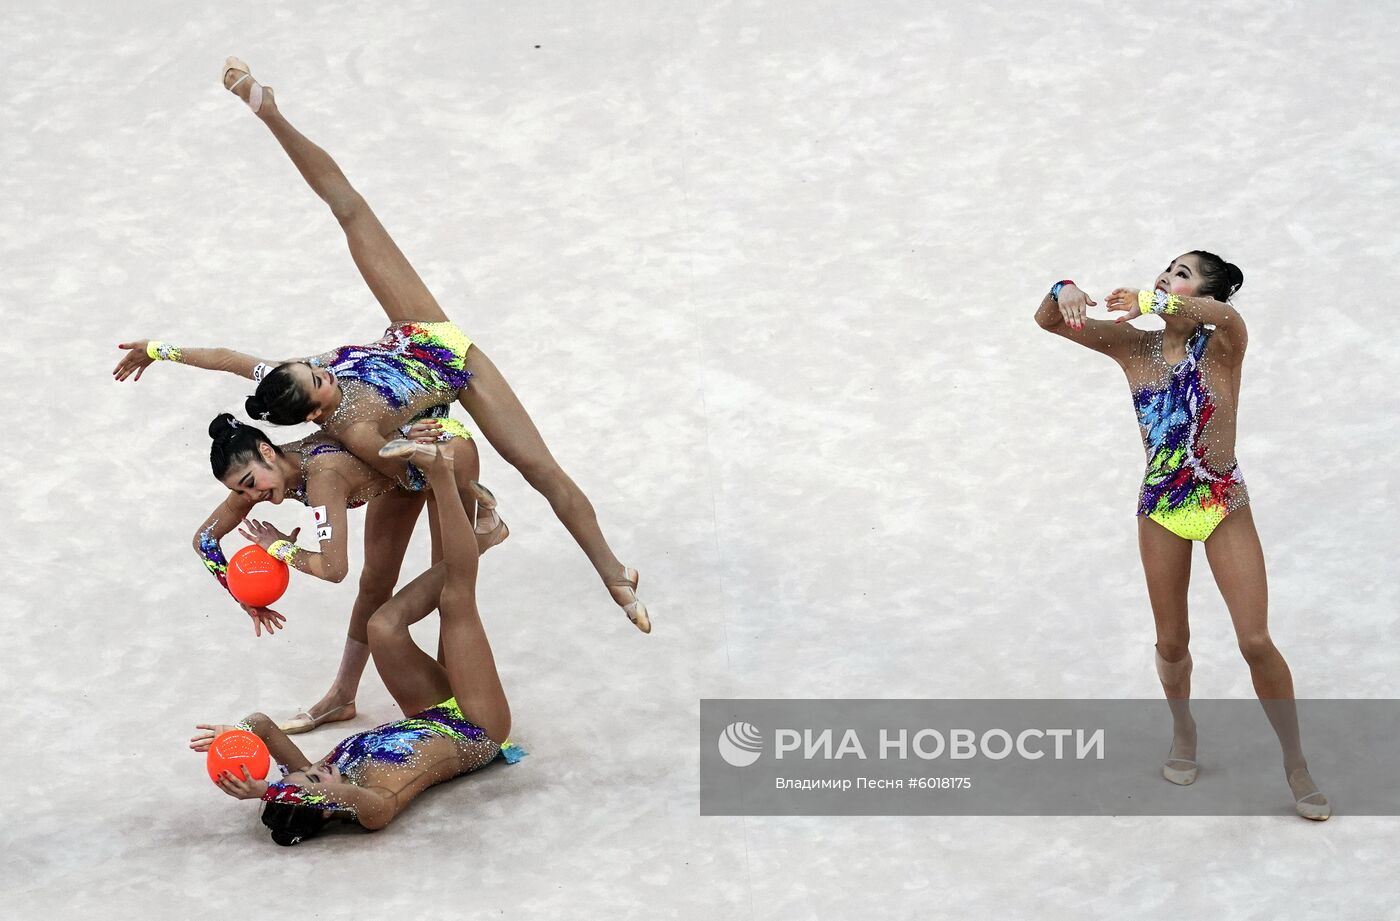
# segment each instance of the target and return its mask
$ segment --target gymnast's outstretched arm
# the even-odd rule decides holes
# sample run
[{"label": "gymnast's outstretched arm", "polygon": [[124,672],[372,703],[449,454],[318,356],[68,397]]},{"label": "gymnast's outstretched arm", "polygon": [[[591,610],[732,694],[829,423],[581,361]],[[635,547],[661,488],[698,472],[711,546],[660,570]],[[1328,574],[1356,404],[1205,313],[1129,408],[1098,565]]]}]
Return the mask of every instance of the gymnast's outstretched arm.
[{"label": "gymnast's outstretched arm", "polygon": [[158,361],[171,361],[203,369],[221,371],[256,381],[261,380],[262,376],[282,362],[262,359],[226,348],[182,348],[163,341],[141,339],[122,343],[117,347],[128,350],[115,367],[112,375],[118,381],[123,381],[132,376],[138,381],[146,368]]},{"label": "gymnast's outstretched arm", "polygon": [[311,767],[311,762],[279,727],[263,713],[256,712],[246,717],[237,725],[201,724],[196,726],[197,731],[190,741],[190,748],[197,752],[207,751],[215,738],[225,732],[237,729],[246,729],[259,736],[267,746],[273,760],[290,771],[301,771]]}]

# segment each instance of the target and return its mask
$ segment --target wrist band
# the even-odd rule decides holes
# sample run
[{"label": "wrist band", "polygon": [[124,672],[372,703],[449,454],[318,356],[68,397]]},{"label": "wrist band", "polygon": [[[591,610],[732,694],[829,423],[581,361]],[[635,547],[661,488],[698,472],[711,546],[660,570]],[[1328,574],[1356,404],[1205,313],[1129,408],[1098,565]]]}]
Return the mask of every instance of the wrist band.
[{"label": "wrist band", "polygon": [[1058,303],[1058,296],[1062,288],[1067,285],[1074,285],[1073,281],[1069,279],[1065,279],[1055,283],[1050,289],[1049,296]]},{"label": "wrist band", "polygon": [[275,558],[289,565],[291,565],[296,555],[300,552],[300,548],[289,541],[282,539],[273,542],[268,549],[268,553]]},{"label": "wrist band", "polygon": [[260,382],[268,373],[274,369],[266,363],[259,362],[253,370],[252,379],[256,382]]},{"label": "wrist band", "polygon": [[1141,314],[1145,315],[1151,313],[1167,315],[1173,315],[1178,313],[1181,305],[1181,297],[1154,290],[1140,290],[1138,297],[1138,302]]},{"label": "wrist band", "polygon": [[150,340],[146,348],[146,353],[151,360],[158,361],[181,361],[181,349],[159,340]]}]

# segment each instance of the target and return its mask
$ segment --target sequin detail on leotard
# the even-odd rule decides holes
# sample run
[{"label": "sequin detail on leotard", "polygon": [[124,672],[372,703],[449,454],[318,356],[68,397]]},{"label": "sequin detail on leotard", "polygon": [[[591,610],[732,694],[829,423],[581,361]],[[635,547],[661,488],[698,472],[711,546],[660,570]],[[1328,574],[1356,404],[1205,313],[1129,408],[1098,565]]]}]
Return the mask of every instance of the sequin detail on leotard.
[{"label": "sequin detail on leotard", "polygon": [[[471,373],[465,369],[466,354],[472,342],[451,322],[406,322],[389,327],[381,339],[368,345],[345,346],[313,359],[308,363],[329,369],[340,382],[358,381],[372,388],[393,410],[401,409],[428,396],[440,397],[442,403],[450,403],[471,379]],[[342,399],[353,401],[354,394],[345,393]],[[335,415],[347,408],[343,403]]]},{"label": "sequin detail on leotard", "polygon": [[[465,719],[454,697],[406,718],[344,738],[321,763],[323,768],[334,767],[350,785],[402,791],[428,781],[417,790],[481,768],[499,758],[513,765],[527,754],[510,739],[498,747],[481,728]],[[270,784],[262,799],[270,802],[340,808],[355,812],[353,805],[338,801],[334,785],[316,784],[313,789],[285,782]],[[390,792],[396,799],[400,792]]]},{"label": "sequin detail on leotard", "polygon": [[487,737],[485,731],[465,719],[454,697],[438,705],[401,720],[353,735],[339,743],[323,761],[328,766],[334,766],[346,777],[357,782],[365,769],[374,762],[404,765],[411,763],[419,743],[435,737],[451,738],[469,756],[469,761],[487,763],[499,754],[512,764],[525,754],[507,740],[506,746],[499,746]]},{"label": "sequin detail on leotard", "polygon": [[1242,474],[1232,458],[1228,469],[1218,470],[1206,463],[1203,433],[1216,408],[1210,389],[1204,383],[1200,366],[1213,330],[1202,324],[1197,326],[1187,343],[1186,356],[1169,370],[1164,381],[1134,391],[1134,401],[1147,455],[1147,467],[1139,497],[1138,514],[1152,519],[1187,540],[1205,540],[1225,516],[1248,502]]},{"label": "sequin detail on leotard", "polygon": [[[439,419],[441,430],[436,440],[437,443],[447,442],[454,438],[472,439],[472,434],[460,421],[448,418],[445,406],[433,408],[443,410],[442,414],[432,413],[424,415]],[[408,463],[404,474],[399,480],[399,485],[413,491],[422,491],[429,488],[429,478],[419,467],[412,463]],[[401,433],[406,436],[413,423],[410,423],[400,428]]]},{"label": "sequin detail on leotard", "polygon": [[296,453],[301,458],[302,484],[285,490],[285,497],[309,506],[307,487],[311,477],[313,462],[320,458],[327,458],[342,455],[355,465],[354,472],[359,475],[353,479],[364,482],[347,497],[346,509],[360,508],[376,496],[392,491],[397,485],[349,453],[339,442],[319,434],[315,434],[303,439],[281,446],[284,453]]},{"label": "sequin detail on leotard", "polygon": [[228,590],[227,573],[228,566],[227,559],[222,551],[220,543],[213,535],[214,526],[218,524],[216,520],[198,534],[199,554],[206,568],[219,582],[224,588]]}]

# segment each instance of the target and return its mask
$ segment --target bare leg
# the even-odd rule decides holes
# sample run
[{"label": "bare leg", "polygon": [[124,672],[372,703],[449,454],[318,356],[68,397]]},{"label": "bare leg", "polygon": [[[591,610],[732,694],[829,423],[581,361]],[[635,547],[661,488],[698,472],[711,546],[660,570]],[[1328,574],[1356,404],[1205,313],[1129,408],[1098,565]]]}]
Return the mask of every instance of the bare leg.
[{"label": "bare leg", "polygon": [[451,458],[442,452],[449,444],[439,446],[439,458],[428,466],[438,513],[446,577],[439,602],[442,644],[451,688],[464,715],[481,728],[498,744],[504,743],[510,731],[510,712],[476,603],[475,586],[478,567],[478,553],[469,518],[456,490]]},{"label": "bare leg", "polygon": [[307,712],[314,718],[336,711],[328,722],[352,719],[357,714],[353,703],[369,654],[367,626],[372,614],[392,596],[412,532],[427,498],[421,494],[396,491],[372,499],[366,510],[364,538],[364,563],[340,666],[330,688]]},{"label": "bare leg", "polygon": [[[592,504],[552,457],[534,425],[499,372],[478,348],[468,352],[467,367],[477,378],[460,399],[487,438],[526,479],[549,500],[556,514],[581,546],[616,601],[645,632],[651,629],[646,611],[635,599],[635,583],[603,539]],[[345,231],[352,256],[366,282],[393,323],[403,320],[444,321],[448,318],[371,210],[328,154],[300,133],[281,115],[269,89],[258,115],[268,126],[310,187],[327,203]],[[245,80],[234,91],[246,101],[252,83]],[[226,87],[238,80],[240,72],[230,71],[225,78]]]},{"label": "bare leg", "polygon": [[[431,561],[435,566],[443,560],[442,532],[436,502],[430,502],[428,506],[431,541]],[[442,635],[440,629],[437,650],[437,661],[441,664],[445,664]]]},{"label": "bare leg", "polygon": [[1190,577],[1192,545],[1148,518],[1138,517],[1140,551],[1156,628],[1156,650],[1158,674],[1173,717],[1173,740],[1164,769],[1164,776],[1176,783],[1191,783],[1195,778],[1195,764],[1197,756],[1197,734],[1195,722],[1189,708],[1191,663],[1189,650],[1188,591]]},{"label": "bare leg", "polygon": [[[556,515],[583,550],[618,604],[625,605],[636,600],[624,566],[612,552],[600,529],[594,508],[586,496],[555,460],[530,417],[498,369],[480,349],[474,346],[468,352],[466,366],[473,376],[471,383],[460,395],[460,400],[491,445],[538,491],[549,501]],[[643,607],[637,624],[646,632],[651,628]]]},{"label": "bare leg", "polygon": [[[351,255],[368,286],[392,322],[411,320],[436,322],[448,319],[431,293],[360,194],[353,187],[330,155],[299,132],[281,114],[269,88],[265,88],[264,100],[258,113],[313,191],[328,205],[345,232]],[[253,82],[245,79],[233,92],[246,101]],[[242,73],[232,70],[224,76],[226,87],[238,80]]]},{"label": "bare leg", "polygon": [[1301,747],[1291,671],[1269,635],[1267,621],[1267,582],[1264,556],[1249,506],[1230,513],[1205,542],[1206,554],[1217,584],[1230,612],[1240,650],[1250,669],[1253,685],[1281,746],[1286,774],[1296,799],[1308,798],[1325,803],[1310,775]]},{"label": "bare leg", "polygon": [[410,634],[409,627],[431,613],[438,605],[446,570],[445,564],[436,564],[414,579],[374,613],[368,624],[368,633],[376,667],[387,688],[405,714],[410,715],[441,703],[453,695],[445,668],[420,648]]}]

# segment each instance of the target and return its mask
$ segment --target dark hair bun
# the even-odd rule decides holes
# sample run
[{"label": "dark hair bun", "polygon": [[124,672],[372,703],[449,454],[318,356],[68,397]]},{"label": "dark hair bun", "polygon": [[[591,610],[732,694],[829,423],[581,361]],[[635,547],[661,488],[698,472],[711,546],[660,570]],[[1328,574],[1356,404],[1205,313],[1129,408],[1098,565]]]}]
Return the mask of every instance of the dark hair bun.
[{"label": "dark hair bun", "polygon": [[272,840],[279,845],[287,847],[294,846],[300,843],[303,839],[303,835],[299,834],[295,834],[284,830],[273,830],[271,833]]},{"label": "dark hair bun", "polygon": [[256,394],[247,397],[245,401],[245,410],[250,418],[257,419],[263,419],[269,412],[269,408],[266,402]]},{"label": "dark hair bun", "polygon": [[1226,263],[1225,268],[1225,272],[1229,295],[1236,293],[1242,285],[1244,280],[1242,271],[1233,263]]},{"label": "dark hair bun", "polygon": [[225,412],[215,417],[208,426],[208,436],[216,442],[230,439],[239,424],[232,414]]}]

